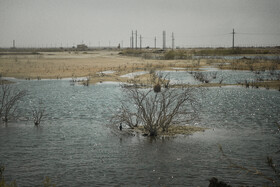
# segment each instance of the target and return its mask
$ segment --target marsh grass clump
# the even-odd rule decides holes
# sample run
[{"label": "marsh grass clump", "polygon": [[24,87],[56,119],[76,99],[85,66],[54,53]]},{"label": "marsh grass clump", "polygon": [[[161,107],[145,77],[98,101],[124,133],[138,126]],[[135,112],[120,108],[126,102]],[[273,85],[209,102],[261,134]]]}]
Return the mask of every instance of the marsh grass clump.
[{"label": "marsh grass clump", "polygon": [[175,52],[176,51],[171,50],[173,51],[169,51],[164,54],[164,59],[167,60],[174,60],[176,55]]},{"label": "marsh grass clump", "polygon": [[265,72],[263,71],[268,70],[272,76],[273,75],[277,72],[275,71],[280,69],[280,64],[279,66],[278,60],[272,60],[264,58],[255,57],[253,58],[245,58],[230,60],[226,60],[222,63],[221,63],[217,66],[221,69],[243,70],[248,70],[253,72],[256,73]]},{"label": "marsh grass clump", "polygon": [[214,78],[216,78],[216,74],[215,76],[214,74],[212,78],[211,75],[209,77],[208,75],[201,72],[195,72],[191,74],[193,75],[193,77],[197,80],[203,83],[210,83],[210,81]]},{"label": "marsh grass clump", "polygon": [[123,55],[130,56],[141,57],[141,55],[145,52],[143,50],[133,49],[127,49],[123,50],[118,54]]},{"label": "marsh grass clump", "polygon": [[271,89],[279,90],[280,86],[280,84],[279,80],[270,80],[259,79],[251,81],[246,80],[242,82],[237,82],[238,85],[245,86],[247,88],[264,88],[268,90]]},{"label": "marsh grass clump", "polygon": [[17,187],[16,181],[15,180],[10,183],[6,182],[6,181],[3,174],[4,174],[5,168],[3,165],[0,165],[0,187]]},{"label": "marsh grass clump", "polygon": [[[190,135],[196,132],[203,132],[207,129],[205,128],[200,127],[185,125],[173,125],[167,130],[169,131],[165,131],[159,130],[158,132],[158,136],[168,136],[185,135]],[[136,132],[138,130],[144,135],[146,135],[150,133],[146,130],[145,130],[144,126],[139,126],[135,128]]]},{"label": "marsh grass clump", "polygon": [[167,60],[182,59],[190,59],[192,58],[192,54],[190,54],[185,50],[168,50],[170,51],[166,51],[164,54],[163,59]]}]

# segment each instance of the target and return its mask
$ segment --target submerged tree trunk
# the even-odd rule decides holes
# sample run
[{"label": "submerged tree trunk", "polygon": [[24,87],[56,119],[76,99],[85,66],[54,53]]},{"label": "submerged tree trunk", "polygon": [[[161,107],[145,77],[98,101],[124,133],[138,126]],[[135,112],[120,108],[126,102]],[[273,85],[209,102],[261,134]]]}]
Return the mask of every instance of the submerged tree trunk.
[{"label": "submerged tree trunk", "polygon": [[151,131],[150,129],[149,136],[150,136],[154,137],[158,135],[158,134],[157,130],[153,129]]}]

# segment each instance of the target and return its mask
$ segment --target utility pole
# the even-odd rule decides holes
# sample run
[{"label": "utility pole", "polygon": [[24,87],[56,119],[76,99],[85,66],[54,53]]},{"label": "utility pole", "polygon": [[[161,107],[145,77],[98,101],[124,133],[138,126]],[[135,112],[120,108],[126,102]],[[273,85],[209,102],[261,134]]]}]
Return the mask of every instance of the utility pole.
[{"label": "utility pole", "polygon": [[154,47],[156,50],[156,36],[154,39]]},{"label": "utility pole", "polygon": [[133,31],[132,31],[131,44],[132,50],[134,48],[133,41],[134,40],[133,35]]},{"label": "utility pole", "polygon": [[140,34],[140,49],[142,49],[142,36]]},{"label": "utility pole", "polygon": [[234,36],[235,32],[233,28],[232,36],[233,34],[232,43],[232,47],[234,50],[235,45],[234,47]]},{"label": "utility pole", "polygon": [[13,48],[15,48],[15,40],[13,40]]},{"label": "utility pole", "polygon": [[174,50],[174,39],[175,41],[174,37],[174,33],[172,31],[172,50]]},{"label": "utility pole", "polygon": [[166,47],[166,31],[163,31],[163,49],[167,48]]},{"label": "utility pole", "polygon": [[135,40],[136,40],[135,43],[135,47],[137,50],[137,29],[135,32],[135,37],[136,35]]}]

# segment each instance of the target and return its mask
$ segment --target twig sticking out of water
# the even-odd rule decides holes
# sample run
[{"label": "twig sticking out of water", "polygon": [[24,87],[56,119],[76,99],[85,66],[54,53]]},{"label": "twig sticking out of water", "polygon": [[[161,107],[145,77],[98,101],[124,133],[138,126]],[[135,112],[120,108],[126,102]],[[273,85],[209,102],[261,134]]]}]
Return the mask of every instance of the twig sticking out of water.
[{"label": "twig sticking out of water", "polygon": [[[232,161],[232,159],[227,156],[224,152],[221,145],[219,145],[219,149],[223,156],[227,161],[230,165],[230,167],[240,169],[242,171],[246,172],[246,174],[249,173],[255,175],[256,175],[265,179],[273,183],[274,185],[278,186],[278,185],[275,180],[271,177],[264,174],[260,171],[256,169],[251,169],[237,164]],[[270,167],[274,167],[276,166],[273,163],[272,159],[269,157],[268,156],[267,160]],[[278,172],[278,177],[280,178],[279,174]],[[274,165],[274,166],[270,166],[270,165]]]}]

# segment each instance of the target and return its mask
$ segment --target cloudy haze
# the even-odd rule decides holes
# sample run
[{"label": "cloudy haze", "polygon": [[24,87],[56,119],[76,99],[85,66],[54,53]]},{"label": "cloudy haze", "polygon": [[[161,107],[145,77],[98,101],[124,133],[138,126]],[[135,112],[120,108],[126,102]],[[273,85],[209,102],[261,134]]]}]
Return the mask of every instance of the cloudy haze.
[{"label": "cloudy haze", "polygon": [[233,27],[236,32],[236,45],[280,45],[280,0],[0,0],[0,47],[11,47],[14,39],[17,47],[68,47],[82,43],[92,46],[116,46],[120,43],[125,47],[130,46],[130,41],[131,31],[137,30],[138,36],[141,34],[143,38],[143,46],[154,46],[154,38],[157,37],[157,47],[162,46],[162,31],[165,30],[167,38],[167,46],[171,46],[171,33],[174,32],[175,38],[175,45],[182,47],[207,46],[231,46],[232,36],[231,34]]}]

